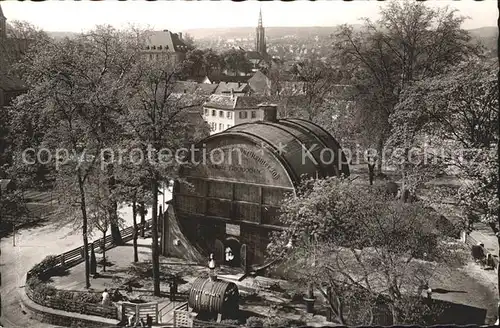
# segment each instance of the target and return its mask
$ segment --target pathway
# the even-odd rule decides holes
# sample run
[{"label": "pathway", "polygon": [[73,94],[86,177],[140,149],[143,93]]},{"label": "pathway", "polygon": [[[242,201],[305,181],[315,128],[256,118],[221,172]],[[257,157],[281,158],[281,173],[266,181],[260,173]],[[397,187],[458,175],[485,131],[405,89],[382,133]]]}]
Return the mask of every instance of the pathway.
[{"label": "pathway", "polygon": [[[124,280],[118,283],[115,277],[130,277],[129,270],[130,266],[133,261],[133,244],[131,240],[123,246],[119,246],[111,249],[106,252],[106,257],[111,265],[107,267],[106,272],[101,272],[102,268],[98,267],[99,276],[91,279],[91,290],[100,293],[105,289],[112,291],[116,288],[120,288]],[[121,290],[122,294],[127,294],[128,297],[139,298],[152,302],[158,302],[158,309],[160,312],[160,324],[167,324],[173,322],[173,309],[181,302],[171,302],[167,297],[159,298],[152,297],[152,285],[146,284],[138,288],[133,288],[134,291],[132,295]],[[65,275],[52,277],[53,285],[58,289],[85,291],[85,265],[82,263],[68,270],[69,275]],[[138,238],[138,256],[139,262],[150,261],[151,257],[151,238]],[[163,264],[161,272],[165,272],[167,266],[172,263],[185,263],[177,259],[167,258],[161,256],[159,261]],[[162,292],[169,290],[166,283],[162,281],[161,288]],[[202,271],[207,269],[201,266],[188,266],[193,269]],[[187,285],[181,285],[178,290],[182,291],[187,289]],[[101,258],[102,254],[95,254],[98,260]],[[183,277],[187,280],[191,280],[191,278]]]},{"label": "pathway", "polygon": [[[0,263],[2,278],[2,284],[0,287],[0,291],[2,298],[2,314],[0,321],[6,327],[59,327],[57,326],[43,324],[37,321],[30,320],[26,314],[21,310],[19,288],[23,287],[25,283],[24,279],[26,272],[49,255],[56,255],[72,249],[81,246],[82,242],[81,235],[70,226],[61,227],[57,222],[49,222],[41,226],[18,231],[16,233],[16,246],[14,247],[12,241],[12,236],[1,239],[0,244],[1,252]],[[129,206],[120,209],[120,216],[123,217],[127,226],[132,224],[131,208]],[[94,236],[91,241],[98,239],[101,236]],[[163,196],[159,196],[159,203],[163,200]]]}]

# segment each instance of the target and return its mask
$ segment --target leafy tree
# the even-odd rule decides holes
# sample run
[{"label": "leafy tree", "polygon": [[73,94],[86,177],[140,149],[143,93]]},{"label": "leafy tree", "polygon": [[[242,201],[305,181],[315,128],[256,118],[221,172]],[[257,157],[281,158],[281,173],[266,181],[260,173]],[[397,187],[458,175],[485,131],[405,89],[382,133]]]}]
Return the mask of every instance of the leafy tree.
[{"label": "leafy tree", "polygon": [[[359,118],[367,139],[372,140],[380,155],[392,129],[389,118],[399,100],[400,93],[408,86],[417,81],[440,74],[462,60],[481,52],[479,45],[472,44],[470,35],[460,27],[466,17],[457,16],[457,11],[448,9],[433,9],[420,2],[402,1],[390,3],[380,11],[380,19],[375,23],[366,18],[362,30],[355,31],[353,27],[343,26],[334,38],[334,60],[340,63],[346,83],[355,86],[358,91],[356,96],[360,112]],[[377,168],[381,170],[380,160]]]},{"label": "leafy tree", "polygon": [[0,231],[5,230],[10,231],[13,225],[15,225],[22,218],[28,214],[28,210],[21,192],[17,191],[11,192],[2,191],[0,194]]},{"label": "leafy tree", "polygon": [[[145,204],[151,202],[150,187],[147,182],[148,171],[137,165],[133,165],[129,160],[119,163],[116,171],[117,185],[117,195],[121,202],[129,204],[132,206],[132,212],[134,233],[133,238],[134,262],[138,262],[138,256],[137,241],[139,234],[137,220],[137,216],[141,214],[141,234],[144,238],[145,212]],[[130,134],[129,138],[125,138],[122,142],[120,146],[122,150],[126,150],[127,155],[137,146],[141,146],[134,143],[130,143]],[[147,149],[143,149],[145,154]]]},{"label": "leafy tree", "polygon": [[97,246],[102,248],[102,257],[103,271],[106,272],[106,258],[105,239],[110,226],[111,220],[109,209],[109,204],[112,200],[109,194],[109,190],[106,186],[107,181],[103,177],[100,170],[96,170],[89,178],[89,186],[87,194],[88,204],[89,230],[91,233],[95,229],[99,230],[102,233],[103,243]]},{"label": "leafy tree", "polygon": [[220,73],[224,67],[225,64],[223,59],[221,56],[211,49],[194,49],[189,51],[186,55],[186,57],[181,64],[180,72],[180,76],[184,78],[191,77],[195,77],[199,76],[210,75],[216,72]]},{"label": "leafy tree", "polygon": [[221,55],[224,61],[224,65],[227,70],[235,75],[239,75],[240,73],[247,74],[251,72],[252,66],[251,62],[247,58],[244,51],[235,49],[231,49],[222,53]]},{"label": "leafy tree", "polygon": [[[386,307],[389,311],[389,324],[423,323],[423,314],[433,314],[432,310],[422,304],[421,293],[438,268],[451,268],[462,263],[463,255],[458,244],[435,234],[434,214],[420,204],[404,204],[388,199],[378,190],[336,178],[321,180],[306,180],[298,190],[296,196],[290,196],[282,205],[280,222],[290,228],[274,235],[269,249],[271,257],[281,256],[285,268],[290,278],[304,284],[314,285],[327,300],[338,322],[344,325],[366,325],[375,324],[374,319]],[[328,297],[327,289],[332,290],[333,297]],[[291,240],[292,248],[287,246]]]},{"label": "leafy tree", "polygon": [[[499,209],[498,200],[498,133],[499,119],[497,62],[470,60],[463,63],[441,75],[416,83],[404,93],[404,100],[398,104],[392,117],[393,124],[396,128],[392,131],[395,138],[406,138],[412,141],[412,146],[419,147],[425,141],[438,140],[433,144],[439,146],[439,153],[446,167],[457,173],[463,182],[457,196],[469,221],[481,221],[489,225],[494,233],[500,238],[499,230],[500,226],[498,214]],[[408,138],[410,128],[413,135],[420,138]]]},{"label": "leafy tree", "polygon": [[130,96],[127,100],[127,114],[123,123],[124,129],[129,132],[130,143],[137,149],[146,150],[142,159],[137,161],[140,169],[145,172],[144,184],[148,186],[152,199],[152,254],[154,289],[154,294],[160,296],[158,233],[158,198],[159,188],[162,184],[166,185],[176,177],[179,164],[177,150],[190,144],[194,141],[194,131],[193,123],[189,119],[189,109],[201,105],[186,95],[179,96],[172,94],[172,88],[179,69],[167,63],[151,62],[141,63],[136,66],[136,71],[138,75],[138,84],[131,89]]},{"label": "leafy tree", "polygon": [[[28,57],[20,66],[26,74],[22,75],[31,87],[29,92],[17,98],[15,105],[16,122],[28,119],[34,127],[37,121],[43,123],[35,136],[41,140],[40,144],[51,150],[53,155],[57,148],[65,151],[62,161],[52,160],[50,165],[57,169],[56,181],[60,195],[66,200],[60,203],[62,208],[67,210],[68,218],[75,218],[82,230],[86,273],[86,288],[90,287],[88,249],[88,199],[86,191],[89,186],[89,176],[100,165],[107,164],[100,156],[103,149],[120,133],[117,121],[121,109],[118,105],[123,98],[122,92],[127,84],[127,72],[131,64],[135,62],[139,52],[130,51],[134,44],[134,38],[129,38],[130,42],[119,42],[128,39],[110,27],[97,27],[93,32],[81,35],[74,40],[66,39],[59,42],[51,41],[40,45],[36,50],[36,54]],[[22,136],[25,125],[20,125],[16,135]],[[19,144],[17,150],[21,153],[23,144]],[[79,210],[79,215],[75,211],[75,205]]]},{"label": "leafy tree", "polygon": [[199,76],[204,74],[204,51],[200,49],[194,49],[187,52],[186,57],[183,63],[185,66],[184,71],[187,76]]},{"label": "leafy tree", "polygon": [[333,89],[337,79],[336,70],[320,61],[311,61],[303,61],[297,65],[294,74],[299,81],[303,82],[303,92],[305,96],[306,102],[304,107],[305,113],[302,113],[307,120],[315,121],[318,115],[326,109],[323,106]]},{"label": "leafy tree", "polygon": [[218,53],[211,49],[206,49],[204,54],[203,56],[203,60],[205,72],[208,76],[214,73],[220,73],[225,67],[225,62],[224,60]]},{"label": "leafy tree", "polygon": [[[2,41],[0,44],[0,70],[5,71],[12,69],[12,65],[14,64],[26,56],[39,45],[49,40],[49,36],[42,30],[27,21],[14,20],[7,25],[7,39]],[[15,75],[20,75],[20,72],[15,72]]]},{"label": "leafy tree", "polygon": [[[405,176],[408,170],[414,170],[414,176],[419,176],[424,181],[436,176],[439,172],[448,167],[456,167],[468,178],[468,170],[477,163],[469,161],[474,155],[474,150],[483,150],[488,152],[490,148],[498,142],[498,91],[495,65],[473,60],[464,62],[458,66],[441,75],[418,82],[407,89],[392,115],[390,121],[393,127],[390,143],[396,147],[401,147],[406,150],[413,148],[421,148],[425,153],[420,162],[413,159],[412,163],[407,163],[409,159],[406,154],[401,170],[404,182],[409,179]],[[425,144],[439,145],[439,151],[424,148]],[[455,158],[462,153],[466,161],[462,163]],[[421,174],[424,166],[431,169],[427,174]],[[417,187],[414,182],[408,181],[409,187],[413,189]]]}]

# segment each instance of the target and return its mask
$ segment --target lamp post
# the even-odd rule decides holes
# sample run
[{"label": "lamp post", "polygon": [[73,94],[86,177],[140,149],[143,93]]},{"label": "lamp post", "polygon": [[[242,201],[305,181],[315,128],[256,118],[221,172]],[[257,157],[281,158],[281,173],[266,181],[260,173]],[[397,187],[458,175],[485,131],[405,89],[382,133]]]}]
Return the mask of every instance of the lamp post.
[{"label": "lamp post", "polygon": [[210,259],[208,263],[208,268],[209,266],[210,271],[209,275],[211,280],[214,281],[217,279],[215,272],[215,269],[216,265],[215,261],[213,257],[213,253],[210,254]]}]

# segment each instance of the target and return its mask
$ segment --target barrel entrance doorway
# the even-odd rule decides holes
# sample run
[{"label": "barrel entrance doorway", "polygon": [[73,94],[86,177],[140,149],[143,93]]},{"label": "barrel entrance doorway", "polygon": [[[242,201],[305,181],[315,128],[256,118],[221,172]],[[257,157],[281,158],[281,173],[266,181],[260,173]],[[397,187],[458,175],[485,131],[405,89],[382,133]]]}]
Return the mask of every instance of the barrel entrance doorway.
[{"label": "barrel entrance doorway", "polygon": [[235,238],[229,237],[224,242],[224,260],[225,264],[231,266],[235,267],[239,267],[241,263],[241,255],[240,251],[241,249],[241,245],[239,241]]}]

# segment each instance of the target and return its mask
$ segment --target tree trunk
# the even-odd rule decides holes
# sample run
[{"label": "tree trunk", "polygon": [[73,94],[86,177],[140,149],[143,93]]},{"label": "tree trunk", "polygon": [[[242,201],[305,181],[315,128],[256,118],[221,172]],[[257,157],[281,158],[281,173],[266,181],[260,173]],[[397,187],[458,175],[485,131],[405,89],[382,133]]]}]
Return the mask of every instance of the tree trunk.
[{"label": "tree trunk", "polygon": [[157,211],[158,207],[158,178],[156,172],[154,179],[153,177],[152,188],[153,201],[152,210],[152,224],[151,228],[152,236],[152,257],[153,271],[154,293],[155,296],[160,296],[160,282],[159,261],[158,238],[158,215]]},{"label": "tree trunk", "polygon": [[381,174],[382,172],[382,161],[384,157],[383,155],[384,147],[384,143],[383,138],[381,135],[377,144],[377,150],[376,148],[378,160],[376,166],[377,164],[377,174]]},{"label": "tree trunk", "polygon": [[406,189],[405,185],[404,176],[401,183],[400,192],[400,202],[405,203],[406,201],[405,197],[406,193]]},{"label": "tree trunk", "polygon": [[370,185],[373,185],[374,178],[374,174],[375,164],[368,164],[369,174],[369,181]]},{"label": "tree trunk", "polygon": [[[497,285],[499,296],[499,300],[497,304],[497,319],[500,320],[500,265],[498,265],[496,269],[497,269]],[[500,260],[500,235],[497,230],[497,237],[499,250],[498,257],[499,255],[498,259]],[[500,217],[499,218],[499,223],[498,221],[500,227]]]},{"label": "tree trunk", "polygon": [[115,181],[113,164],[109,164],[107,167],[108,171],[108,184],[109,194],[112,198],[108,210],[110,221],[112,241],[114,245],[120,246],[124,244],[119,228],[118,223],[118,206],[116,202],[113,197],[113,192],[115,188],[116,181]]},{"label": "tree trunk", "polygon": [[399,317],[397,308],[395,304],[394,303],[391,307],[392,317],[392,325],[394,326],[398,325],[399,321]]},{"label": "tree trunk", "polygon": [[141,201],[140,204],[141,225],[141,231],[140,233],[142,238],[146,237],[145,236],[145,226],[146,220],[145,218],[146,214],[146,210],[144,201]]},{"label": "tree trunk", "polygon": [[[333,296],[332,289],[330,286],[328,292],[325,292],[320,286],[318,289],[328,303],[329,309],[333,315],[335,315],[336,320],[342,325],[346,325],[346,323],[344,317],[343,318],[342,304],[340,300],[337,295]],[[335,297],[336,304],[334,304],[334,299]]]},{"label": "tree trunk", "polygon": [[90,280],[90,273],[89,252],[88,237],[87,233],[88,225],[88,220],[86,210],[86,203],[84,185],[80,172],[78,174],[78,180],[80,195],[80,206],[82,214],[82,231],[84,255],[85,271],[85,285],[87,289],[91,287]]},{"label": "tree trunk", "polygon": [[137,213],[137,203],[134,198],[133,204],[132,202],[133,218],[133,240],[134,258],[134,262],[137,263],[138,261],[137,241],[138,233],[137,223],[136,219]]},{"label": "tree trunk", "polygon": [[106,235],[106,230],[104,230],[103,233],[103,238],[102,249],[103,255],[102,259],[103,267],[103,272],[106,272],[106,239],[105,241]]}]

